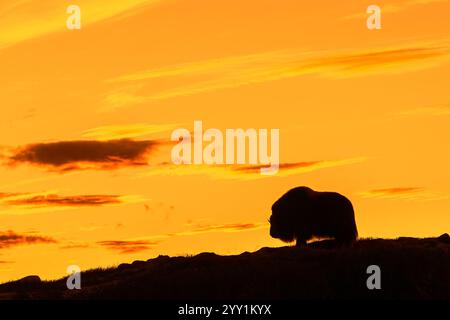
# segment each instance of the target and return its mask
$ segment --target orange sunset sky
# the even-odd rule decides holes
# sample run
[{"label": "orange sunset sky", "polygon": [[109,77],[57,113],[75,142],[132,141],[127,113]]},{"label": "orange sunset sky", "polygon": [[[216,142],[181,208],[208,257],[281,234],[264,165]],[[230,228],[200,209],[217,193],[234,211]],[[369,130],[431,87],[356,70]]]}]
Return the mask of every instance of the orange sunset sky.
[{"label": "orange sunset sky", "polygon": [[[437,236],[450,230],[450,154],[448,146],[450,135],[450,0],[356,1],[240,0],[134,0],[124,1],[82,0],[0,0],[0,283],[35,273],[46,279],[64,276],[68,265],[78,264],[83,270],[158,256],[194,254],[205,251],[229,254],[285,244],[269,237],[267,220],[272,203],[291,187],[302,185],[340,192],[353,201],[360,237]],[[172,145],[167,143],[174,128],[192,129],[194,120],[202,120],[205,128],[280,128],[280,171],[274,176],[261,176],[258,170],[238,170],[237,166],[173,165],[170,157]],[[372,3],[382,7],[382,30],[367,30],[366,9]],[[68,30],[66,8],[73,3],[81,8],[81,30]]]}]

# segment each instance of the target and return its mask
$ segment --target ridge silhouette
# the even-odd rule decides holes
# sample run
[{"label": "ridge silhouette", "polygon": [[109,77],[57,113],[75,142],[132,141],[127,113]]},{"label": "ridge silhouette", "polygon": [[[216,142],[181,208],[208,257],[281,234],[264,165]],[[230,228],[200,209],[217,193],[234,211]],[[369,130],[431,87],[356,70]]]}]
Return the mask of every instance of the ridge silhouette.
[{"label": "ridge silhouette", "polygon": [[[130,264],[122,264],[114,268],[103,269],[99,268],[82,272],[82,290],[68,290],[66,286],[66,278],[54,281],[41,281],[32,276],[26,281],[14,281],[0,285],[0,299],[155,299],[172,300],[201,299],[205,300],[224,299],[417,299],[450,299],[450,237],[445,234],[437,238],[420,239],[404,237],[395,240],[377,239],[360,239],[350,247],[333,247],[328,240],[309,243],[300,250],[294,246],[275,248],[263,248],[253,253],[245,252],[239,255],[222,256],[211,253],[203,253],[190,257],[174,257],[162,256],[146,261],[136,261]],[[368,290],[366,286],[366,268],[373,264],[379,265],[382,272],[382,290]]]}]

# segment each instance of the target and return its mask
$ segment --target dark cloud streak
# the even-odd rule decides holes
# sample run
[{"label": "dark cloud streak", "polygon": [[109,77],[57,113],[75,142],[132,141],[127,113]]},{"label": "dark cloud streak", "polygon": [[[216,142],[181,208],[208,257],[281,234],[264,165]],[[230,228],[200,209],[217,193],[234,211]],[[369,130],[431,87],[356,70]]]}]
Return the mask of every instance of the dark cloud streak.
[{"label": "dark cloud streak", "polygon": [[41,196],[36,196],[6,201],[6,204],[16,206],[30,206],[39,207],[44,206],[48,207],[55,206],[67,206],[71,207],[86,206],[99,206],[113,204],[117,204],[121,203],[120,196],[116,195],[84,195],[70,196],[48,195]]},{"label": "dark cloud streak", "polygon": [[32,144],[17,148],[8,159],[9,165],[14,165],[26,163],[31,165],[48,167],[62,172],[67,171],[86,169],[117,169],[123,167],[138,166],[147,165],[146,159],[149,153],[161,142],[154,140],[149,140],[137,141],[129,139],[120,139],[122,140],[98,141],[83,140],[77,141],[61,141],[57,142]]},{"label": "dark cloud streak", "polygon": [[123,254],[133,253],[142,251],[147,250],[159,243],[156,241],[152,241],[140,240],[136,241],[114,240],[109,240],[107,241],[98,241],[97,244],[112,250],[116,250]]},{"label": "dark cloud streak", "polygon": [[56,243],[57,241],[50,237],[34,235],[20,234],[14,232],[10,230],[11,231],[1,232],[0,230],[0,249],[7,248],[14,246],[25,245],[44,243]]},{"label": "dark cloud streak", "polygon": [[[286,163],[280,163],[279,166],[279,170],[284,170],[309,167],[319,164],[323,161],[310,161],[308,162]],[[241,166],[233,168],[233,171],[244,173],[260,173],[260,169],[269,167],[271,165],[269,164],[265,164],[263,165]]]}]

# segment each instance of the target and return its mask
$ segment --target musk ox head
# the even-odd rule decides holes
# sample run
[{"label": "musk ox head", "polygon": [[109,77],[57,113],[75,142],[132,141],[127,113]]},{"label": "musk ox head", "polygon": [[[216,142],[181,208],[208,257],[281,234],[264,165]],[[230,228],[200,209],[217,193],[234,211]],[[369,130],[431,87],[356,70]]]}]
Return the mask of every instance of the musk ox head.
[{"label": "musk ox head", "polygon": [[272,214],[269,219],[270,225],[270,233],[271,237],[279,239],[286,242],[293,242],[296,238],[296,221],[298,218],[298,212],[307,209],[306,207],[309,203],[309,199],[313,190],[307,187],[299,187],[289,191],[286,193],[272,205]]}]

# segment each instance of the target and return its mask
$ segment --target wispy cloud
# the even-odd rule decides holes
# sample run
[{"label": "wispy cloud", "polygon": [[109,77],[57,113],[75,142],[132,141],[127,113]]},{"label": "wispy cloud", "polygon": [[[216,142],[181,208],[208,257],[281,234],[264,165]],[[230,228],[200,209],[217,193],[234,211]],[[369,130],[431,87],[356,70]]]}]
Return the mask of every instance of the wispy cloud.
[{"label": "wispy cloud", "polygon": [[[0,49],[11,45],[57,32],[68,31],[65,23],[69,15],[65,12],[70,3],[64,1],[54,0],[43,0],[39,1],[27,0],[12,0],[4,4],[2,3],[0,9],[0,43]],[[76,3],[81,9],[82,19],[82,28],[86,27],[94,23],[113,18],[125,17],[138,12],[149,5],[156,4],[164,0],[138,0],[116,1],[90,0],[77,0]]]},{"label": "wispy cloud", "polygon": [[[416,6],[425,5],[429,5],[433,4],[449,2],[449,0],[407,0],[405,1],[400,1],[396,3],[387,3],[379,6],[383,14],[390,13],[396,13],[404,11]],[[343,19],[363,19],[367,18],[367,14],[364,12],[359,11],[359,12],[348,15],[343,17]]]},{"label": "wispy cloud", "polygon": [[393,113],[393,115],[402,117],[423,116],[446,116],[450,115],[450,104],[445,104],[443,105],[427,106],[407,109],[403,110]]},{"label": "wispy cloud", "polygon": [[195,226],[189,230],[182,231],[141,237],[134,238],[129,240],[136,241],[162,241],[165,239],[169,238],[185,236],[189,236],[208,233],[227,232],[240,232],[256,230],[263,229],[268,227],[268,222],[256,222],[252,223],[248,222],[249,223],[240,223],[218,224],[203,224]]},{"label": "wispy cloud", "polygon": [[365,198],[382,199],[391,199],[414,200],[421,200],[425,201],[432,200],[440,200],[449,198],[449,196],[441,193],[428,191],[424,188],[418,187],[395,187],[391,188],[375,189],[358,193],[361,196]]},{"label": "wispy cloud", "polygon": [[23,197],[18,199],[6,201],[6,205],[19,206],[42,207],[49,207],[58,206],[69,207],[92,206],[101,206],[113,204],[117,204],[121,203],[120,196],[114,195],[87,195],[67,196],[63,196],[52,194],[49,195],[37,196],[26,198],[28,197]]},{"label": "wispy cloud", "polygon": [[151,249],[151,248],[159,243],[157,241],[139,240],[135,241],[127,240],[109,240],[105,241],[98,241],[97,244],[103,247],[113,250],[119,251],[119,253],[124,254],[134,253]]},{"label": "wispy cloud", "polygon": [[7,197],[0,198],[0,204],[2,208],[1,214],[14,214],[16,215],[40,213],[50,211],[54,212],[58,210],[66,210],[75,208],[113,206],[125,205],[144,202],[148,200],[144,197],[137,195],[59,195],[52,192],[44,192],[40,193],[29,193],[11,194]]},{"label": "wispy cloud", "polygon": [[237,232],[242,231],[255,230],[265,228],[269,225],[265,222],[259,222],[257,223],[242,223],[220,224],[206,225],[200,226],[190,231],[175,234],[178,235],[191,235],[203,233],[218,232]]},{"label": "wispy cloud", "polygon": [[149,153],[158,145],[158,141],[137,141],[126,139],[121,140],[99,141],[91,141],[87,140],[77,141],[63,141],[48,143],[40,143],[23,146],[13,150],[13,154],[8,159],[10,165],[24,164],[28,164],[45,167],[56,171],[63,172],[75,170],[90,169],[108,170],[126,167],[147,165],[146,159]]},{"label": "wispy cloud", "polygon": [[59,247],[59,249],[67,250],[70,249],[82,249],[91,248],[92,246],[88,243],[82,243],[70,242],[64,245]]},{"label": "wispy cloud", "polygon": [[[365,161],[365,157],[355,157],[357,158],[352,158],[336,160],[323,160],[311,161],[288,163],[283,163],[279,164],[279,176],[284,176],[302,173],[313,171],[321,169],[334,167],[353,164],[359,163]],[[251,166],[237,166],[231,169],[239,174],[260,174],[260,169],[266,167],[263,165],[255,165]]]},{"label": "wispy cloud", "polygon": [[16,233],[12,231],[8,231],[4,232],[0,231],[0,249],[7,248],[14,246],[25,245],[44,243],[48,244],[57,242],[56,240],[50,237],[35,235],[22,234]]},{"label": "wispy cloud", "polygon": [[103,141],[106,140],[127,139],[145,136],[169,131],[181,126],[183,124],[151,124],[139,123],[141,124],[119,125],[115,125],[98,127],[87,130],[82,133],[82,136],[85,137]]},{"label": "wispy cloud", "polygon": [[[187,63],[152,69],[124,75],[114,78],[109,81],[112,86],[111,91],[105,96],[102,109],[107,111],[151,101],[191,95],[224,89],[307,75],[312,75],[330,78],[346,78],[377,74],[399,73],[433,66],[450,58],[450,42],[445,40],[431,42],[403,45],[367,50],[349,50],[337,52],[305,52],[293,50],[278,51],[220,58]],[[170,88],[152,92],[152,82],[165,77],[178,78],[177,83],[186,83]]]},{"label": "wispy cloud", "polygon": [[225,179],[248,180],[276,177],[281,177],[305,173],[323,169],[360,163],[365,161],[366,157],[355,157],[344,159],[308,161],[301,162],[283,163],[279,164],[279,171],[273,175],[262,175],[260,169],[268,167],[270,165],[250,165],[252,166],[243,165],[176,165],[169,163],[163,163],[156,167],[152,168],[144,174],[145,176],[158,175],[206,175],[214,179]]},{"label": "wispy cloud", "polygon": [[12,198],[13,197],[21,196],[24,193],[0,193],[0,201],[4,199]]}]

